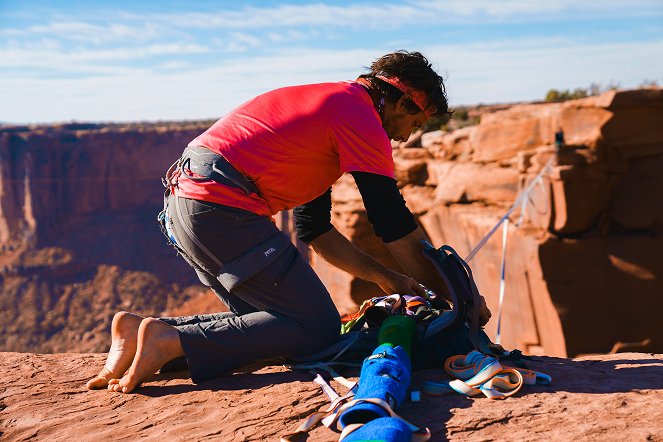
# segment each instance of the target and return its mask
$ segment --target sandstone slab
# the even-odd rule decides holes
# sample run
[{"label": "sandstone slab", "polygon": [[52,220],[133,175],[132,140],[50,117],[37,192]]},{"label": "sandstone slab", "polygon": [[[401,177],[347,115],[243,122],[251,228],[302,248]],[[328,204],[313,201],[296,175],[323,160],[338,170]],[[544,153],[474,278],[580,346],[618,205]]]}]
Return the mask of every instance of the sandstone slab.
[{"label": "sandstone slab", "polygon": [[[302,371],[291,372],[281,367],[270,367],[216,379],[196,385],[191,383],[186,372],[156,375],[132,395],[86,390],[83,383],[103,364],[104,354],[56,354],[0,353],[0,439],[15,441],[98,441],[166,440],[183,441],[254,441],[277,440],[282,434],[295,428],[304,417],[328,403],[308,372]],[[436,397],[424,395],[419,403],[406,402],[400,411],[402,416],[415,424],[430,427],[433,441],[513,441],[637,440],[662,441],[663,435],[663,354],[626,353],[568,359],[544,357],[529,363],[532,368],[545,372],[553,377],[552,385],[528,387],[507,400],[470,399],[457,395]],[[441,369],[415,372],[411,388],[420,389],[424,381],[445,379]],[[338,440],[338,434],[324,428],[317,428],[310,435],[309,442]],[[331,384],[341,392],[337,383]],[[351,379],[354,372],[346,372]]]}]

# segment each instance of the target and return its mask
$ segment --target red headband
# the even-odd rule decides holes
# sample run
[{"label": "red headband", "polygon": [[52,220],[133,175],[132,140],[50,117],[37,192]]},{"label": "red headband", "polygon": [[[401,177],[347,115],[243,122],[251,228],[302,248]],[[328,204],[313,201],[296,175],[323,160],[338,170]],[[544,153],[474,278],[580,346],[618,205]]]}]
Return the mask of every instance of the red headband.
[{"label": "red headband", "polygon": [[434,108],[431,105],[429,97],[422,91],[411,87],[402,82],[398,77],[386,77],[378,75],[376,77],[390,84],[411,97],[413,102],[421,109],[428,118],[432,117]]}]

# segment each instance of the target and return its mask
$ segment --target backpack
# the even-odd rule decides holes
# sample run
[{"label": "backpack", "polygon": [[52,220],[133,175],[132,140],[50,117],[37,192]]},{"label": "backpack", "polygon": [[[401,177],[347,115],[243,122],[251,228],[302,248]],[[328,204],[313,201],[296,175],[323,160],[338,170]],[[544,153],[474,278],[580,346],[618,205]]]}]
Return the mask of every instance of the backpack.
[{"label": "backpack", "polygon": [[460,354],[466,354],[474,350],[504,360],[509,360],[518,365],[523,355],[517,350],[509,352],[499,345],[492,342],[479,324],[478,310],[473,311],[474,305],[478,303],[479,294],[469,266],[452,247],[445,245],[437,249],[426,241],[422,241],[424,255],[433,263],[449,289],[450,301],[438,297],[427,299],[417,296],[402,295],[396,294],[372,298],[364,302],[357,313],[342,316],[342,332],[341,339],[330,347],[316,354],[289,360],[293,367],[303,368],[309,364],[340,365],[361,365],[362,361],[371,354],[378,344],[378,332],[381,322],[390,315],[398,314],[411,316],[417,324],[417,331],[412,344],[411,355],[413,370],[443,366],[447,358]]}]

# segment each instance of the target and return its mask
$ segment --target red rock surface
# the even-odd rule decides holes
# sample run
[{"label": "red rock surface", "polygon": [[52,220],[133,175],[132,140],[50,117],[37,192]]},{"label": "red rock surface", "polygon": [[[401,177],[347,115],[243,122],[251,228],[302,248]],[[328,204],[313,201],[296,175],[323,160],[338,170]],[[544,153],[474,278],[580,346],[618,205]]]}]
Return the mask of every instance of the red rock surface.
[{"label": "red rock surface", "polygon": [[[182,440],[257,441],[276,440],[287,431],[292,431],[305,416],[327,404],[326,398],[312,379],[312,375],[304,371],[290,372],[281,367],[267,367],[251,373],[237,374],[194,385],[184,372],[156,376],[131,395],[85,390],[84,383],[103,364],[104,354],[48,354],[0,353],[0,439],[9,441],[30,440],[41,441],[80,440]],[[470,399],[457,395],[432,397],[423,394],[420,402],[404,404],[399,413],[413,423],[429,427],[433,434],[432,441],[541,441],[605,440],[610,441],[662,441],[663,435],[663,354],[624,353],[568,359],[545,357],[529,365],[552,376],[552,385],[527,387],[507,400]],[[440,369],[415,372],[412,388],[419,389],[425,380],[440,380],[445,378]],[[339,435],[325,428],[317,428],[310,434],[309,441],[334,441]],[[343,392],[336,383],[331,383],[337,390]]]}]

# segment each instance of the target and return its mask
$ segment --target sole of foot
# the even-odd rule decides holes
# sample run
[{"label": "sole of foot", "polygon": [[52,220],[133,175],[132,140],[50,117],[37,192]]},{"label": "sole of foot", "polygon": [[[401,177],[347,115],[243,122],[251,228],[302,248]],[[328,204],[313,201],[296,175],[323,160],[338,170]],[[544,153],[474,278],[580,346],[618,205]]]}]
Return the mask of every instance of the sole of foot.
[{"label": "sole of foot", "polygon": [[110,380],[121,377],[130,366],[134,358],[137,346],[137,337],[140,324],[144,318],[127,312],[119,312],[114,316],[111,328],[112,343],[104,367],[97,376],[89,380],[86,384],[86,388],[91,389],[102,389],[107,387]]},{"label": "sole of foot", "polygon": [[133,391],[150,376],[171,360],[184,355],[177,329],[157,319],[151,318],[146,318],[140,324],[138,331],[138,337],[136,354],[127,373],[121,378],[110,379],[107,387],[109,391],[128,393]]}]

